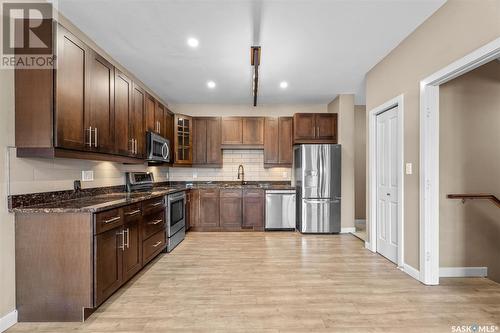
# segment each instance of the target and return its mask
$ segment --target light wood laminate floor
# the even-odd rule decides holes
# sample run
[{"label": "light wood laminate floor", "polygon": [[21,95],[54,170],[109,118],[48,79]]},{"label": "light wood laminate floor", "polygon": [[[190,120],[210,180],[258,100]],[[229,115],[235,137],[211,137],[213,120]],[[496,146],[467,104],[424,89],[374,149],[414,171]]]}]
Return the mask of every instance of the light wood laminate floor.
[{"label": "light wood laminate floor", "polygon": [[85,323],[20,323],[11,328],[9,332],[125,332],[451,332],[451,325],[488,324],[500,325],[500,285],[486,279],[473,278],[461,279],[442,279],[440,286],[428,287],[411,278],[385,259],[363,248],[363,243],[351,235],[303,235],[283,232],[263,233],[189,233],[186,239],[172,254],[162,255],[99,308]]}]

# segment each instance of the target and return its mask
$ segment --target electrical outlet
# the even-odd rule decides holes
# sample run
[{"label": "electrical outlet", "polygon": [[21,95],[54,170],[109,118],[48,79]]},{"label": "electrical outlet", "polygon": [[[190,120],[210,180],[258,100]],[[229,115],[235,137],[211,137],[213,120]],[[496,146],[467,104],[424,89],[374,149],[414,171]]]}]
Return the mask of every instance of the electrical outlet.
[{"label": "electrical outlet", "polygon": [[412,163],[406,163],[405,170],[407,175],[411,175],[412,173]]},{"label": "electrical outlet", "polygon": [[92,181],[94,180],[94,174],[93,170],[85,170],[87,171],[82,171],[81,180],[85,182]]}]

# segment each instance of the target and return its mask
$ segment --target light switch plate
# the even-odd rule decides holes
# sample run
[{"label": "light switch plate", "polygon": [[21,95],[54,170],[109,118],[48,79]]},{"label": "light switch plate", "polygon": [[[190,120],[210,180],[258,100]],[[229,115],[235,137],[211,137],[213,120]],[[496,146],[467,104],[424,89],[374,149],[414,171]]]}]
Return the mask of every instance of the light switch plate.
[{"label": "light switch plate", "polygon": [[412,170],[412,163],[406,163],[405,170],[406,168],[406,173],[407,175],[411,175],[413,173]]},{"label": "light switch plate", "polygon": [[81,180],[85,182],[89,181],[93,181],[94,179],[94,175],[93,170],[84,170],[83,172],[82,170]]}]

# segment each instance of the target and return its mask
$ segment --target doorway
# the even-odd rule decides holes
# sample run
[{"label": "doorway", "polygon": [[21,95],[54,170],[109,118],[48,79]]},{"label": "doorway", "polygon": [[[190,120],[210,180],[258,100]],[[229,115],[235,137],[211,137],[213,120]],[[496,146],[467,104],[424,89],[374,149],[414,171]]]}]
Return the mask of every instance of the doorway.
[{"label": "doorway", "polygon": [[369,242],[365,243],[367,248],[382,255],[399,266],[403,268],[403,189],[404,185],[403,170],[404,161],[403,156],[403,117],[404,113],[403,96],[401,95],[370,111],[368,116],[369,128],[368,170],[369,176],[368,192],[369,196],[368,225]]}]

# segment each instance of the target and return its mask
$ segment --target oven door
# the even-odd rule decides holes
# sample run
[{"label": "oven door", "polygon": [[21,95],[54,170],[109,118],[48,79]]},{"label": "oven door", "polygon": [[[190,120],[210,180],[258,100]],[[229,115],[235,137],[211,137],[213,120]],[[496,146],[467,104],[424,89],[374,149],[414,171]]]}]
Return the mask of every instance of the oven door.
[{"label": "oven door", "polygon": [[180,230],[185,227],[185,207],[186,197],[184,192],[181,192],[169,195],[167,200],[168,204],[167,219],[167,236],[171,237]]}]

